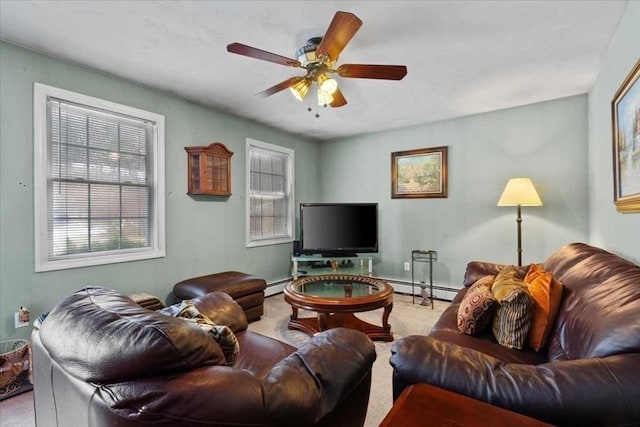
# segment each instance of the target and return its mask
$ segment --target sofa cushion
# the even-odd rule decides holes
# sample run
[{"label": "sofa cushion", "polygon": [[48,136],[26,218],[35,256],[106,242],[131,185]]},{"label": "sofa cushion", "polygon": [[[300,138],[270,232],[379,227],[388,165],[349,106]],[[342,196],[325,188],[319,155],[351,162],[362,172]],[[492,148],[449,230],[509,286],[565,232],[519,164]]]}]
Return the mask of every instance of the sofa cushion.
[{"label": "sofa cushion", "polygon": [[562,284],[556,280],[551,273],[544,270],[537,264],[532,264],[524,280],[531,295],[534,303],[532,324],[527,338],[527,342],[530,347],[536,351],[538,351],[545,346],[548,336],[553,325],[559,308],[562,296]]},{"label": "sofa cushion", "polygon": [[508,348],[498,344],[494,336],[490,327],[474,336],[460,333],[457,328],[457,314],[460,304],[470,287],[463,287],[455,296],[451,304],[445,309],[431,329],[428,336],[447,342],[488,354],[507,363],[537,364],[546,362],[546,355],[542,352],[535,352],[526,346],[521,350]]},{"label": "sofa cushion", "polygon": [[246,330],[235,334],[239,342],[240,350],[239,355],[234,368],[250,372],[254,375],[261,378],[267,375],[279,361],[296,351],[296,347],[286,343],[250,330]]},{"label": "sofa cushion", "polygon": [[140,307],[130,298],[110,289],[98,287],[88,287],[77,291],[57,304],[51,311],[41,326],[42,343],[55,361],[70,373],[84,381],[102,383],[130,380],[167,373],[174,373],[189,370],[199,366],[225,364],[225,358],[219,346],[196,325]]},{"label": "sofa cushion", "polygon": [[482,331],[491,321],[497,305],[497,301],[490,290],[495,276],[487,275],[477,281],[469,289],[459,306],[457,316],[457,327],[460,332],[471,335],[475,335]]}]

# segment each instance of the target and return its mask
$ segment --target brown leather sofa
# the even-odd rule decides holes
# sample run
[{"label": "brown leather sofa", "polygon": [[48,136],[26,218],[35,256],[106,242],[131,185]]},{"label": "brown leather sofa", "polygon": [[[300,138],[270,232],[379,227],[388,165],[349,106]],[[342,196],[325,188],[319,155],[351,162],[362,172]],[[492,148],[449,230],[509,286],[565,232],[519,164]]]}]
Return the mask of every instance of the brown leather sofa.
[{"label": "brown leather sofa", "polygon": [[75,292],[53,308],[39,328],[32,332],[35,410],[38,427],[135,426],[363,426],[371,384],[371,368],[376,356],[372,341],[359,331],[337,328],[318,334],[298,349],[279,341],[248,330],[246,317],[238,304],[227,294],[214,292],[192,300],[197,309],[217,324],[229,326],[235,333],[241,349],[235,366],[226,366],[224,356],[218,344],[195,324],[171,315],[178,311],[175,305],[155,312],[139,306],[130,298],[110,289],[90,287]]},{"label": "brown leather sofa", "polygon": [[[482,262],[473,262],[468,264],[462,289],[434,326],[428,336],[409,336],[394,343],[390,362],[393,367],[393,391],[395,400],[409,384],[427,383],[557,425],[576,426],[606,425],[615,426],[640,426],[640,267],[604,250],[576,242],[563,247],[553,253],[543,264],[543,268],[552,273],[564,286],[560,308],[546,348],[537,353],[530,349],[516,350],[500,346],[492,336],[491,329],[477,337],[459,333],[457,327],[457,310],[469,286],[484,275],[498,273],[504,265]],[[529,266],[521,268],[522,275]]]}]

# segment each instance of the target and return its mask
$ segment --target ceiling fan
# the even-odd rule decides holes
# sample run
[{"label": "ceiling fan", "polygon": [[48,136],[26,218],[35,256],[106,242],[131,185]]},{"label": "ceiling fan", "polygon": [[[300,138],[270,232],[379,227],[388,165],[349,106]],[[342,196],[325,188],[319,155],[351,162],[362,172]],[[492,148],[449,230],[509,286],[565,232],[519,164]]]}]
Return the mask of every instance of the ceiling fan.
[{"label": "ceiling fan", "polygon": [[335,73],[344,78],[359,78],[393,80],[402,80],[407,73],[406,65],[343,64],[335,68],[339,55],[362,25],[362,21],[352,13],[337,11],[324,36],[309,39],[306,45],[300,48],[296,53],[296,59],[279,55],[239,43],[232,43],[227,46],[227,51],[233,53],[296,68],[302,68],[306,70],[306,75],[291,77],[259,93],[263,96],[269,96],[289,88],[296,98],[303,101],[313,83],[317,84],[318,105],[337,107],[346,105],[347,101],[338,87],[338,82],[329,76]]}]

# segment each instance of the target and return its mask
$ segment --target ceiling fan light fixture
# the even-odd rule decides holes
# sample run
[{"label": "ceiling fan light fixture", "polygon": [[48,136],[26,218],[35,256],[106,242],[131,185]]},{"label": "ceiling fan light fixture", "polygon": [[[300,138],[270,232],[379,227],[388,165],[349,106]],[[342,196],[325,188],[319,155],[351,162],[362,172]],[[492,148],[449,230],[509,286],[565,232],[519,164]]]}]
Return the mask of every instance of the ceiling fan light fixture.
[{"label": "ceiling fan light fixture", "polygon": [[305,97],[308,92],[312,82],[308,79],[304,78],[299,81],[293,85],[289,88],[294,96],[300,101],[303,101]]},{"label": "ceiling fan light fixture", "polygon": [[338,84],[336,80],[329,77],[324,73],[319,75],[317,83],[318,81],[319,90],[328,95],[333,94],[337,90]]},{"label": "ceiling fan light fixture", "polygon": [[322,106],[329,105],[333,102],[334,98],[329,94],[325,92],[319,87],[317,91],[318,105]]}]

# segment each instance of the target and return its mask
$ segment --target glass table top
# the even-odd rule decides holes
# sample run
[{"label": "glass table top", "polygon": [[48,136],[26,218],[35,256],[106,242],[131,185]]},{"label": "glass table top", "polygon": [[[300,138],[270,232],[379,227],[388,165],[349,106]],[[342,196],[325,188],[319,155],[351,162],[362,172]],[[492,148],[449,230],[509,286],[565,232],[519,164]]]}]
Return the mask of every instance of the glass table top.
[{"label": "glass table top", "polygon": [[320,276],[310,276],[294,280],[291,284],[292,290],[298,293],[310,296],[322,298],[353,298],[371,296],[380,293],[384,288],[384,283],[374,278],[362,276],[326,275]]}]

